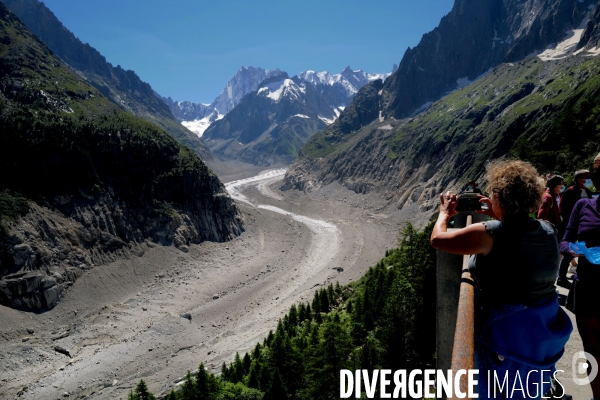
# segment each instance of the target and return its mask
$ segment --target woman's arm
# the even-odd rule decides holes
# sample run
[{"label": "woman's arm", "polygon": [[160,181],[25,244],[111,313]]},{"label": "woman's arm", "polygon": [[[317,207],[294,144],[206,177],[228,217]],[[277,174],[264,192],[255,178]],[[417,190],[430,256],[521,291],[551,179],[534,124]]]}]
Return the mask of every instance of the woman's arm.
[{"label": "woman's arm", "polygon": [[487,255],[491,250],[493,246],[493,238],[486,230],[484,225],[479,223],[471,225],[468,227],[450,232],[447,231],[447,226],[450,218],[458,213],[456,211],[457,199],[455,194],[446,193],[446,196],[440,195],[441,204],[440,209],[440,213],[431,235],[430,240],[431,245],[435,248],[449,253],[466,255],[471,254],[482,254]]}]

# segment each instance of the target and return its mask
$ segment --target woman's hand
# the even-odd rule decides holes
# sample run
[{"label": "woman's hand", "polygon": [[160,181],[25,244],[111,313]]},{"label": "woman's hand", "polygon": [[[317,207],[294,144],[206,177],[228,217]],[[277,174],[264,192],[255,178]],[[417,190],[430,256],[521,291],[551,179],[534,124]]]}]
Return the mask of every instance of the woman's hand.
[{"label": "woman's hand", "polygon": [[483,214],[495,219],[499,219],[493,211],[491,199],[485,196],[478,194],[477,197],[479,198],[479,202],[486,205],[487,209],[476,210],[477,213]]},{"label": "woman's hand", "polygon": [[446,214],[448,218],[458,214],[456,210],[457,204],[457,195],[453,193],[452,194],[448,191],[445,195],[440,193],[440,203],[441,201],[440,210],[440,214]]}]

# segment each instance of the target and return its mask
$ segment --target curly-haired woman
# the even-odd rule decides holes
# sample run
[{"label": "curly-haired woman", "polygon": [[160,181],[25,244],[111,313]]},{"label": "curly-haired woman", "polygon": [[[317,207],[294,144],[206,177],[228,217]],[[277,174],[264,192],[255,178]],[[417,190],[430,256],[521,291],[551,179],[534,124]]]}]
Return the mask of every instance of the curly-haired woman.
[{"label": "curly-haired woman", "polygon": [[[579,263],[575,287],[570,294],[574,295],[574,312],[576,316],[577,327],[583,343],[584,350],[595,358],[596,362],[600,363],[600,303],[598,291],[600,286],[600,265],[593,264],[583,256],[579,255]],[[560,245],[560,250],[565,255],[569,253],[569,242],[585,241],[587,247],[600,247],[600,197],[594,198],[583,198],[577,201],[572,211]],[[590,177],[595,187],[600,187],[600,153],[594,160],[590,169]],[[594,399],[600,399],[600,377],[597,376],[591,383]]]},{"label": "curly-haired woman", "polygon": [[[523,161],[503,161],[488,165],[487,187],[492,199],[480,195],[480,201],[488,205],[489,209],[481,212],[496,219],[449,232],[447,228],[450,218],[456,214],[457,196],[452,194],[441,195],[440,214],[431,236],[431,245],[437,249],[456,254],[470,255],[469,268],[477,286],[475,325],[476,356],[480,379],[479,398],[487,398],[494,393],[494,372],[500,383],[507,376],[510,390],[520,380],[524,389],[506,393],[506,386],[502,392],[512,398],[539,398],[550,389],[550,373],[540,376],[542,370],[554,370],[555,364],[561,357],[572,329],[570,319],[559,306],[554,284],[558,268],[559,252],[554,227],[546,221],[533,219],[528,214],[538,209],[544,192],[544,185],[534,167]],[[538,375],[529,377],[530,372]]]}]

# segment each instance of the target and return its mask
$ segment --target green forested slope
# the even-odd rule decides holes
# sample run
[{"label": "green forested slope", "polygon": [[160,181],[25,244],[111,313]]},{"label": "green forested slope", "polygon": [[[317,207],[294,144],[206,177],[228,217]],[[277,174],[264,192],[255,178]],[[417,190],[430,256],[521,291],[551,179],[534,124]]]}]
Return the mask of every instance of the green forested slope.
[{"label": "green forested slope", "polygon": [[139,116],[163,129],[180,143],[189,147],[197,152],[205,159],[212,158],[210,152],[199,138],[176,120],[168,108],[155,94],[149,84],[142,81],[133,71],[124,69],[119,66],[114,67],[95,49],[88,44],[84,44],[69,31],[43,3],[36,0],[3,0],[4,4],[19,17],[22,22],[59,57],[82,76],[120,109],[124,110]]},{"label": "green forested slope", "polygon": [[471,85],[448,95],[398,130],[388,141],[389,149],[388,157],[403,159],[410,163],[443,158],[447,160],[442,167],[442,175],[479,176],[482,172],[486,162],[508,154],[533,162],[540,171],[557,171],[568,173],[587,165],[600,150],[600,58],[574,57],[555,63],[545,63],[535,56],[521,63],[504,64]]}]

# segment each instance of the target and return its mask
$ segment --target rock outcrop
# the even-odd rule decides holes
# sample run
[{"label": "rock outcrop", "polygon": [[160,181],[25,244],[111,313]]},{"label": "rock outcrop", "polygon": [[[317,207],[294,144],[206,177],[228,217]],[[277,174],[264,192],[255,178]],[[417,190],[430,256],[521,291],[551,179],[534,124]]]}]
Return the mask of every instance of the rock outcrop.
[{"label": "rock outcrop", "polygon": [[187,253],[190,244],[205,241],[227,241],[243,232],[243,221],[233,201],[226,193],[216,176],[209,177],[209,186],[195,195],[203,196],[179,211],[172,208],[168,214],[154,214],[145,210],[134,210],[128,202],[121,201],[107,193],[102,196],[90,196],[84,199],[62,195],[46,206],[31,203],[28,213],[10,226],[9,232],[0,237],[0,304],[27,309],[43,309],[52,308],[71,284],[88,269],[120,259],[142,255],[147,248],[157,245],[173,245]]}]

